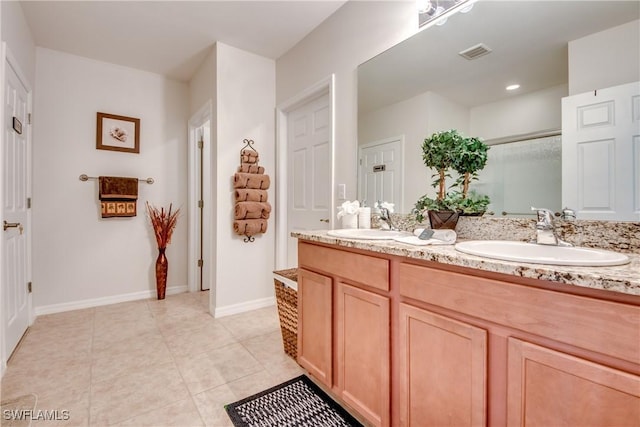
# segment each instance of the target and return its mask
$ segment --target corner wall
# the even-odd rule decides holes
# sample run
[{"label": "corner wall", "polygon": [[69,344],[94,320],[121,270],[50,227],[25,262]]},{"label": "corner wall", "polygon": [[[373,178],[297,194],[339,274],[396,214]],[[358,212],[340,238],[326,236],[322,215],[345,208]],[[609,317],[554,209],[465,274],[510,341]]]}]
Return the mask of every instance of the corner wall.
[{"label": "corner wall", "polygon": [[[346,184],[346,198],[352,200],[357,197],[357,69],[358,65],[398,43],[416,32],[418,19],[414,2],[370,1],[352,1],[346,3],[305,38],[276,62],[276,101],[279,105],[329,76],[335,73],[335,182]],[[333,189],[333,197],[337,200],[337,190]]]},{"label": "corner wall", "polygon": [[2,10],[1,27],[1,35],[2,41],[6,42],[9,49],[15,58],[32,87],[35,82],[36,47],[31,34],[31,31],[24,16],[21,5],[19,1],[0,1],[0,7]]},{"label": "corner wall", "polygon": [[254,139],[254,147],[260,154],[260,165],[265,167],[265,173],[271,176],[271,185],[268,191],[270,204],[275,207],[275,92],[276,70],[275,61],[217,42],[217,108],[217,115],[214,126],[217,130],[215,154],[217,195],[216,202],[215,239],[216,251],[215,270],[216,274],[215,293],[215,317],[222,316],[274,304],[273,271],[275,263],[275,216],[279,214],[274,210],[269,220],[267,233],[255,236],[255,242],[245,243],[242,236],[233,233],[234,201],[233,176],[239,165],[239,155],[244,139]]},{"label": "corner wall", "polygon": [[[145,201],[161,206],[173,205],[184,209],[167,252],[169,263],[168,292],[186,290],[187,278],[186,262],[187,256],[187,151],[188,89],[185,84],[151,73],[97,61],[38,47],[36,70],[38,94],[35,100],[34,119],[33,252],[34,306],[37,314],[59,311],[126,300],[155,296],[155,260],[157,256],[156,242],[146,214]],[[97,181],[81,182],[78,177],[82,173],[92,176],[108,175],[153,178],[155,184],[140,183],[137,217],[101,219]],[[102,112],[140,118],[140,154],[96,150],[96,112]]]}]

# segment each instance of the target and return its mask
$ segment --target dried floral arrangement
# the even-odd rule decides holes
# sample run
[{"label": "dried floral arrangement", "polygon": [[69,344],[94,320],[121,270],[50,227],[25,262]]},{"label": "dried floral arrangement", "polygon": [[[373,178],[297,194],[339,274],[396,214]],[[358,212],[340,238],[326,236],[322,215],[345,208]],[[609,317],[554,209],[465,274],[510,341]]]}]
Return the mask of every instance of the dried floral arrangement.
[{"label": "dried floral arrangement", "polygon": [[172,212],[172,203],[166,211],[164,207],[160,208],[155,207],[147,202],[146,204],[149,217],[154,230],[155,235],[158,247],[160,249],[166,248],[171,241],[172,234],[176,226],[180,210],[179,208]]}]

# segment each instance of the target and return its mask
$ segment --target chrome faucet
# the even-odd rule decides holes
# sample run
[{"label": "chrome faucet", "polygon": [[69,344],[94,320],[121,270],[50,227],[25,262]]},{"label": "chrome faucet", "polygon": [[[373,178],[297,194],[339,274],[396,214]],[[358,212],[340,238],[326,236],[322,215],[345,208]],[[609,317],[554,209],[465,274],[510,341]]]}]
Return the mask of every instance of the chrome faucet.
[{"label": "chrome faucet", "polygon": [[562,212],[561,217],[562,219],[567,221],[571,221],[576,219],[576,212],[572,209],[565,207]]},{"label": "chrome faucet", "polygon": [[536,230],[536,243],[543,245],[566,246],[572,246],[572,244],[564,241],[557,237],[554,226],[553,217],[553,213],[550,209],[530,207],[532,211],[536,211],[537,215]]},{"label": "chrome faucet", "polygon": [[378,200],[377,206],[380,212],[380,220],[384,221],[388,226],[390,231],[396,231],[400,230],[393,224],[391,217],[391,215],[388,209],[382,206],[382,202]]}]

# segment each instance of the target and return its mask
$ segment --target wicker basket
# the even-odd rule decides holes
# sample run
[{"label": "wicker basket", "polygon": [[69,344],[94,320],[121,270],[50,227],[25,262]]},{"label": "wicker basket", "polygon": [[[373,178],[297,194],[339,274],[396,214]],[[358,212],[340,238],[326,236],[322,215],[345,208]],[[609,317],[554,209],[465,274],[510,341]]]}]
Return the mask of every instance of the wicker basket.
[{"label": "wicker basket", "polygon": [[279,280],[278,276],[284,277],[297,283],[297,268],[293,269],[274,271],[275,292],[284,348],[285,353],[295,360],[297,357],[297,330],[298,326],[297,305],[297,291]]}]

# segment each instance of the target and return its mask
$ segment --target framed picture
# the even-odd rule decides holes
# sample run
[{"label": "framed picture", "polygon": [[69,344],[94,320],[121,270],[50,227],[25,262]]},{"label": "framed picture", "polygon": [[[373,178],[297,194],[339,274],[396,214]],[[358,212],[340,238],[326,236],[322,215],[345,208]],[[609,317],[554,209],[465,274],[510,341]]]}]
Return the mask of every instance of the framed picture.
[{"label": "framed picture", "polygon": [[96,148],[106,150],[134,153],[139,153],[140,145],[140,119],[98,112],[97,115],[97,133]]}]

